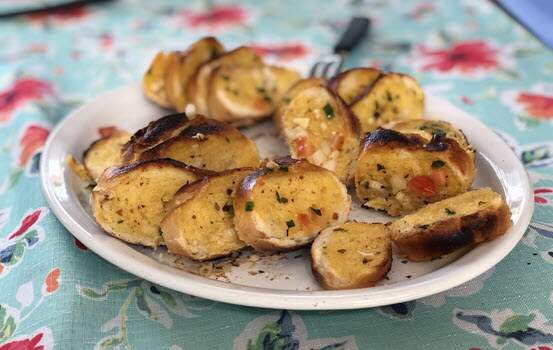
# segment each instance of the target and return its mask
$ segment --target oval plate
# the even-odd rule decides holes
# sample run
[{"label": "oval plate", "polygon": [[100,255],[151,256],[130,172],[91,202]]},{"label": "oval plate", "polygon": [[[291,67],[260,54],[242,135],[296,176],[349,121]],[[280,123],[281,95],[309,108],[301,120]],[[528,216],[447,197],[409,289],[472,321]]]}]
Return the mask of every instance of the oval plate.
[{"label": "oval plate", "polygon": [[[41,178],[44,194],[52,210],[65,227],[79,240],[94,252],[115,265],[135,275],[168,288],[200,297],[236,304],[269,308],[304,309],[349,309],[387,305],[413,300],[450,289],[478,276],[498,263],[515,247],[529,224],[533,209],[532,189],[524,167],[508,146],[492,131],[480,122],[441,98],[428,96],[426,116],[430,119],[442,119],[462,128],[469,140],[477,150],[477,176],[475,187],[488,186],[503,194],[511,210],[513,225],[506,234],[493,241],[482,244],[462,256],[449,255],[427,263],[411,263],[395,256],[391,272],[386,280],[372,288],[338,291],[322,291],[311,274],[307,250],[261,255],[247,250],[232,258],[211,263],[198,264],[169,254],[164,248],[150,249],[127,244],[106,234],[95,222],[88,205],[88,193],[85,186],[67,166],[65,160],[68,153],[79,157],[92,141],[98,138],[97,129],[111,125],[133,132],[150,121],[168,113],[149,103],[143,96],[138,84],[123,87],[104,94],[74,111],[57,125],[50,135],[44,149],[41,165]],[[278,138],[271,122],[267,121],[242,131],[256,141],[263,157],[287,154],[287,149]],[[354,206],[351,218],[371,222],[390,221],[386,216]]]}]

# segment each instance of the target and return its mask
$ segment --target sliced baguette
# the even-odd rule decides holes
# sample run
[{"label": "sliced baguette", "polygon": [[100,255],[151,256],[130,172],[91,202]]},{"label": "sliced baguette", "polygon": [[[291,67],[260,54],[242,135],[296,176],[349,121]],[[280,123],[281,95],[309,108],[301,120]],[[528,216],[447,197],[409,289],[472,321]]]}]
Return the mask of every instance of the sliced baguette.
[{"label": "sliced baguette", "polygon": [[251,169],[235,169],[213,175],[181,188],[168,205],[168,213],[161,223],[162,235],[165,243],[170,252],[187,257],[194,260],[201,261],[209,260],[225,256],[242,248],[246,245],[243,241],[239,240],[233,224],[233,213],[232,200],[237,187],[243,178],[253,170]]},{"label": "sliced baguette", "polygon": [[301,79],[301,75],[295,70],[288,68],[278,66],[270,65],[265,65],[264,68],[264,73],[266,77],[267,82],[267,86],[265,87],[270,94],[274,102],[279,101],[288,90],[296,83]]},{"label": "sliced baguette", "polygon": [[445,137],[436,137],[429,140],[415,134],[403,134],[393,130],[379,128],[367,135],[362,143],[362,150],[357,160],[354,179],[357,196],[367,207],[383,211],[392,216],[407,214],[431,202],[435,202],[467,191],[471,186],[475,177],[475,157],[474,153],[463,148],[453,139]]},{"label": "sliced baguette", "polygon": [[428,205],[416,212],[398,219],[390,225],[392,239],[402,254],[411,261],[424,261],[465,248],[469,248],[478,243],[491,240],[505,233],[511,225],[510,211],[502,196],[487,188],[470,191],[448,199]]},{"label": "sliced baguette", "polygon": [[305,90],[295,97],[287,107],[281,119],[283,135],[288,146],[292,157],[296,159],[306,159],[311,163],[332,171],[344,182],[348,182],[353,172],[354,163],[359,153],[359,131],[357,121],[351,114],[348,108],[341,99],[325,87],[315,86]]},{"label": "sliced baguette", "polygon": [[210,61],[218,57],[224,53],[224,48],[218,40],[212,37],[204,37],[190,45],[186,52],[178,52],[170,57],[166,71],[165,78],[165,87],[168,99],[174,109],[180,112],[184,112],[187,105],[190,101],[186,94],[186,88],[190,79],[194,76],[201,65]]},{"label": "sliced baguette", "polygon": [[143,77],[142,83],[143,91],[146,97],[155,103],[165,108],[170,108],[171,104],[167,95],[165,87],[165,77],[168,66],[172,56],[177,55],[177,52],[158,52],[152,61],[148,69]]},{"label": "sliced baguette", "polygon": [[383,224],[370,224],[353,221],[349,221],[338,227],[325,229],[315,240],[311,248],[311,261],[313,273],[319,283],[323,288],[332,290],[362,288],[373,286],[384,278],[390,270],[392,262],[392,250],[389,229]]},{"label": "sliced baguette", "polygon": [[332,172],[311,164],[304,160],[293,160],[289,158],[282,158],[268,163],[266,167],[260,169],[247,176],[240,184],[234,199],[234,223],[240,239],[258,250],[282,250],[298,248],[311,243],[321,230],[343,223],[347,218],[350,209],[351,201],[346,188]]},{"label": "sliced baguette", "polygon": [[351,106],[352,112],[359,120],[362,134],[372,131],[378,127],[395,120],[401,120],[418,119],[422,118],[424,111],[424,92],[416,80],[409,76],[397,73],[390,73],[382,75],[370,85],[366,94],[358,98]]},{"label": "sliced baguette", "polygon": [[123,145],[127,143],[130,138],[130,134],[124,131],[116,131],[110,135],[101,138],[93,142],[83,153],[83,163],[86,170],[91,178],[96,181],[108,167],[122,165],[121,152]]},{"label": "sliced baguette", "polygon": [[141,154],[147,150],[154,147],[162,142],[175,136],[181,132],[188,124],[189,119],[187,117],[184,113],[177,113],[168,115],[151,122],[145,127],[139,130],[132,135],[130,139],[123,147],[121,156],[124,164],[128,164],[139,159]]},{"label": "sliced baguette", "polygon": [[152,161],[136,162],[125,166],[108,168],[101,176],[91,194],[91,205],[94,217],[100,226],[108,233],[126,242],[152,247],[158,246],[162,241],[160,230],[160,223],[165,215],[164,203],[169,202],[180,187],[206,175],[207,172],[191,167],[177,161],[169,159],[160,159]]},{"label": "sliced baguette", "polygon": [[201,116],[197,116],[192,120],[175,136],[164,141],[144,152],[140,156],[141,160],[164,158],[171,158],[202,169],[217,171],[245,167],[258,167],[260,163],[260,157],[255,143],[244,135],[237,129],[223,122]]},{"label": "sliced baguette", "polygon": [[193,78],[189,82],[187,88],[187,95],[196,107],[196,111],[200,114],[206,115],[210,115],[208,107],[208,102],[209,84],[211,79],[211,75],[214,70],[225,65],[237,65],[249,67],[255,66],[259,67],[263,65],[262,59],[252,49],[242,46],[225,53],[216,59],[202,65],[197,71]]},{"label": "sliced baguette", "polygon": [[330,80],[328,84],[329,88],[342,98],[347,105],[350,105],[364,95],[370,87],[380,76],[382,74],[380,70],[372,68],[363,68],[356,68],[350,69],[339,74]]}]

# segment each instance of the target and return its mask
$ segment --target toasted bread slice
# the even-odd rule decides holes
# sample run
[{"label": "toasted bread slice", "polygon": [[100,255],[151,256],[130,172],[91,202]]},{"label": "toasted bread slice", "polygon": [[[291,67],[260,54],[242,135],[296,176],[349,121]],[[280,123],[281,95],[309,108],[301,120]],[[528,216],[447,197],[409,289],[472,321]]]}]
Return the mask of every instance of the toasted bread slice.
[{"label": "toasted bread slice", "polygon": [[237,65],[249,67],[255,66],[259,67],[263,65],[262,59],[252,49],[242,46],[223,54],[216,59],[202,65],[197,71],[194,77],[189,82],[187,88],[187,95],[196,107],[196,111],[200,114],[206,115],[210,115],[208,107],[208,100],[209,86],[212,72],[219,67],[226,65]]},{"label": "toasted bread slice", "polygon": [[127,143],[130,138],[130,134],[124,131],[116,131],[110,135],[99,139],[93,142],[85,151],[83,155],[83,163],[90,177],[96,181],[108,167],[122,165],[121,152],[123,145]]},{"label": "toasted bread slice", "polygon": [[435,202],[467,191],[471,186],[475,177],[475,157],[474,153],[463,148],[453,139],[445,137],[436,137],[429,140],[413,134],[403,134],[393,130],[379,128],[366,135],[362,145],[362,150],[356,163],[355,176],[355,185],[358,198],[363,202],[366,207],[384,211],[393,216],[402,215],[413,211],[431,202]]},{"label": "toasted bread slice", "polygon": [[325,87],[316,86],[304,90],[291,101],[281,118],[283,135],[289,147],[291,156],[297,159],[305,159],[314,164],[335,172],[342,182],[347,182],[353,173],[354,162],[359,152],[359,133],[357,121],[351,114],[348,108],[341,99]]},{"label": "toasted bread slice", "polygon": [[246,246],[243,241],[239,240],[233,224],[233,216],[232,203],[234,194],[238,185],[246,175],[254,169],[244,169],[225,171],[198,181],[180,189],[168,205],[169,212],[161,223],[162,235],[165,243],[170,252],[187,257],[194,260],[201,261],[209,260],[228,255]]},{"label": "toasted bread slice", "polygon": [[509,208],[502,197],[488,188],[484,188],[470,191],[448,199],[428,205],[416,212],[398,219],[390,225],[392,239],[402,254],[412,261],[424,261],[465,248],[469,248],[478,243],[491,240],[505,233],[511,225],[511,214]]},{"label": "toasted bread slice", "polygon": [[162,241],[159,224],[165,215],[164,203],[169,202],[180,187],[208,174],[207,172],[191,167],[177,161],[169,159],[160,159],[152,161],[136,162],[129,165],[107,169],[100,178],[91,195],[91,205],[94,217],[100,226],[108,233],[126,242],[136,244],[153,247],[158,246]]},{"label": "toasted bread slice", "polygon": [[273,65],[269,65],[264,67],[264,73],[266,77],[267,84],[266,89],[269,93],[273,101],[279,101],[286,92],[296,83],[301,79],[301,75],[295,70],[288,68]]},{"label": "toasted bread slice", "polygon": [[328,84],[329,88],[342,98],[347,105],[350,105],[364,95],[374,82],[379,78],[382,73],[379,69],[360,67],[362,68],[356,68],[350,69],[339,74],[330,80]]},{"label": "toasted bread slice", "polygon": [[381,76],[372,84],[365,95],[357,99],[351,106],[352,111],[359,120],[362,133],[370,132],[376,128],[392,121],[398,120],[421,119],[424,112],[424,92],[416,80],[409,76],[397,73],[390,73]]},{"label": "toasted bread slice", "polygon": [[353,221],[349,221],[338,227],[325,229],[315,240],[311,248],[311,261],[313,273],[323,288],[333,290],[371,287],[384,278],[390,270],[392,262],[392,250],[389,229],[383,224],[371,224]]},{"label": "toasted bread slice", "polygon": [[286,108],[295,97],[308,88],[317,86],[322,87],[326,84],[325,80],[321,78],[306,78],[298,81],[291,86],[282,96],[278,101],[275,110],[273,114],[273,121],[278,130],[282,130],[282,117]]},{"label": "toasted bread slice", "polygon": [[217,171],[245,167],[258,167],[260,163],[260,157],[255,143],[244,135],[237,129],[225,123],[213,119],[197,116],[187,124],[185,128],[181,130],[179,134],[167,140],[144,152],[140,156],[141,160],[163,158],[171,158],[202,169]]},{"label": "toasted bread slice", "polygon": [[165,87],[165,75],[172,56],[177,55],[177,52],[158,52],[152,61],[142,80],[142,85],[145,96],[155,103],[165,108],[170,108],[171,104],[168,98]]},{"label": "toasted bread slice", "polygon": [[293,160],[289,158],[283,158],[268,163],[266,167],[262,168],[247,176],[239,186],[234,201],[234,223],[240,239],[259,250],[283,250],[297,248],[311,243],[321,230],[341,224],[346,220],[350,209],[351,201],[346,188],[332,172],[311,164],[304,160]]},{"label": "toasted bread slice", "polygon": [[274,105],[273,98],[270,90],[268,90],[269,85],[269,78],[265,73],[264,67],[255,67],[235,66],[225,65],[214,70],[211,75],[208,91],[208,108],[210,117],[218,120],[225,121],[238,125],[246,125],[250,124],[254,121],[267,117],[274,111]]},{"label": "toasted bread slice", "polygon": [[454,139],[464,149],[471,152],[475,152],[475,151],[462,131],[453,126],[451,123],[445,121],[435,120],[415,119],[417,120],[398,121],[387,124],[383,127],[398,131],[404,134],[415,134],[420,136],[429,141],[435,137],[444,137]]},{"label": "toasted bread slice", "polygon": [[204,37],[190,45],[186,52],[178,52],[170,57],[165,76],[165,87],[168,99],[174,109],[180,112],[184,112],[186,106],[189,102],[189,98],[186,95],[186,90],[188,83],[194,76],[201,65],[210,61],[218,57],[224,53],[224,47],[218,40],[212,37]]},{"label": "toasted bread slice", "polygon": [[139,159],[141,154],[147,150],[163,142],[164,141],[177,135],[187,126],[189,120],[184,113],[177,113],[168,115],[151,122],[145,127],[139,130],[132,135],[130,139],[123,147],[121,156],[124,164],[128,164]]}]

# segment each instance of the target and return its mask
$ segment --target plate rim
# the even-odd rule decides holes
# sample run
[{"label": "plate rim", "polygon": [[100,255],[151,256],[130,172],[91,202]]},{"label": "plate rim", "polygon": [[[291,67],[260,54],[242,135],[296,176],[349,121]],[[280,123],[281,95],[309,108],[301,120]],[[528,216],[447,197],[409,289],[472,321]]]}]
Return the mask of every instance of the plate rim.
[{"label": "plate rim", "polygon": [[[479,120],[442,97],[427,96],[427,101],[443,103],[465,115],[480,128],[490,132],[508,152],[501,154],[510,160],[516,160],[516,170],[521,176],[524,188],[519,219],[510,229],[509,235],[500,237],[505,240],[503,249],[496,249],[480,257],[471,267],[464,268],[461,275],[450,276],[447,271],[456,267],[455,261],[432,272],[412,280],[394,283],[394,294],[388,290],[391,285],[360,289],[332,291],[294,291],[245,286],[214,280],[163,264],[137,252],[135,253],[151,261],[142,261],[125,258],[114,252],[115,248],[108,249],[73,218],[54,192],[54,185],[50,176],[48,157],[53,145],[57,140],[56,136],[69,124],[93,104],[99,100],[115,96],[131,89],[137,89],[138,83],[133,83],[116,88],[98,95],[72,111],[53,128],[43,149],[41,162],[40,173],[42,191],[52,212],[68,231],[92,251],[112,264],[134,275],[172,290],[216,301],[245,306],[279,309],[305,310],[357,309],[388,305],[418,299],[449,290],[477,277],[494,266],[506,257],[517,245],[530,223],[534,207],[533,199],[527,193],[533,189],[525,168],[508,145],[486,125]],[[175,278],[175,272],[186,275],[187,281],[178,276],[176,283],[171,281]]]}]

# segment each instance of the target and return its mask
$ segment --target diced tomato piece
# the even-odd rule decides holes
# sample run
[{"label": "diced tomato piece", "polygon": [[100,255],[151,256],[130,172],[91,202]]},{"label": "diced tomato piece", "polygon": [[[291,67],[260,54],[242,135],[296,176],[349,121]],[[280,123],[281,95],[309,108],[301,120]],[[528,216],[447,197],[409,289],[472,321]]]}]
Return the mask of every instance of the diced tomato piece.
[{"label": "diced tomato piece", "polygon": [[409,181],[408,186],[409,189],[417,194],[421,195],[425,197],[429,197],[433,196],[437,194],[436,187],[432,179],[428,176],[415,176]]},{"label": "diced tomato piece", "polygon": [[446,171],[443,168],[439,169],[433,169],[430,175],[431,180],[433,181],[437,188],[439,188],[445,185],[447,180],[446,179]]},{"label": "diced tomato piece", "polygon": [[294,146],[299,157],[306,157],[311,155],[314,151],[313,147],[310,145],[305,136],[300,136],[293,141]]},{"label": "diced tomato piece", "polygon": [[341,134],[335,134],[332,136],[331,143],[331,149],[334,150],[338,150],[342,148],[344,141],[344,136]]},{"label": "diced tomato piece", "polygon": [[308,215],[304,213],[299,213],[297,216],[298,221],[300,225],[301,229],[307,229],[311,222],[309,215]]}]

